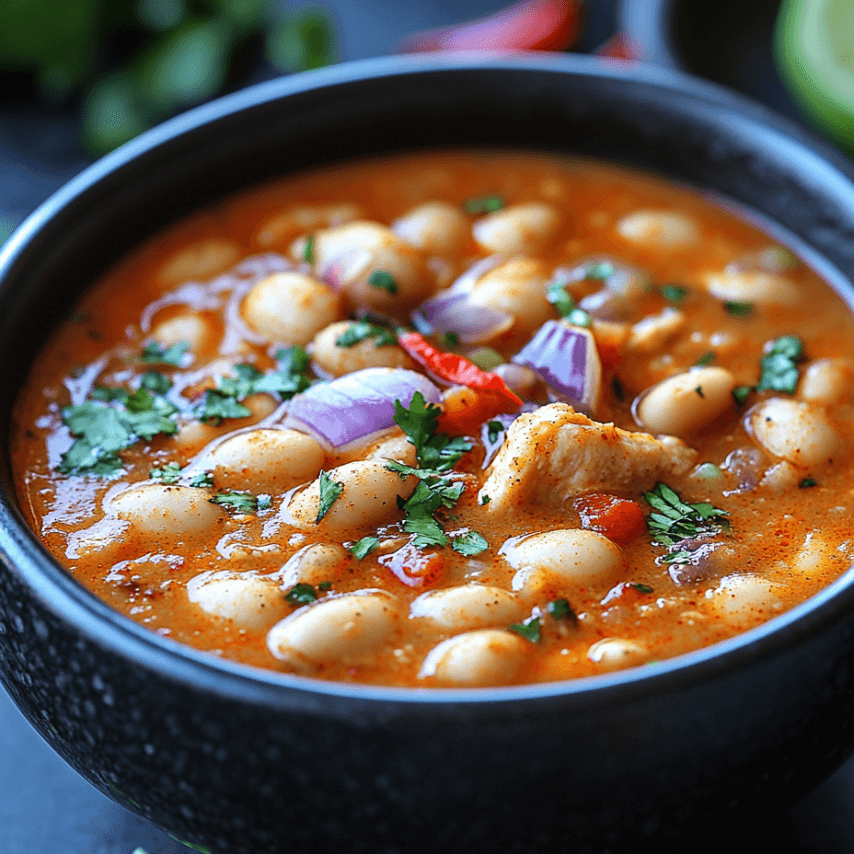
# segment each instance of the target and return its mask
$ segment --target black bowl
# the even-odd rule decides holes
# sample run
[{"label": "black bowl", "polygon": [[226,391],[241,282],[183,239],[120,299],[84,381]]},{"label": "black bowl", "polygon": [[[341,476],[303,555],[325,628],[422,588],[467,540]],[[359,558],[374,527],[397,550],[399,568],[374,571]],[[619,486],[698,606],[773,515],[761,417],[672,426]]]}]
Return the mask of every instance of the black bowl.
[{"label": "black bowl", "polygon": [[288,851],[580,851],[674,832],[687,821],[712,817],[719,827],[733,810],[791,802],[827,775],[852,752],[854,577],[850,572],[819,595],[769,623],[716,647],[643,668],[564,683],[481,690],[403,690],[325,683],[238,666],[175,644],[127,620],[87,592],[57,566],[24,523],[12,494],[7,440],[15,398],[36,349],[62,311],[114,258],[170,220],[217,196],[283,172],[351,156],[442,145],[491,145],[532,147],[600,158],[649,170],[726,198],[762,218],[800,247],[850,298],[854,267],[854,172],[847,161],[797,127],[710,85],[684,83],[663,73],[573,57],[519,57],[385,59],[284,79],[215,102],[156,129],[92,167],[52,198],[21,228],[0,257],[0,480],[0,671],[8,691],[45,740],[101,791],[179,836],[230,854]]}]

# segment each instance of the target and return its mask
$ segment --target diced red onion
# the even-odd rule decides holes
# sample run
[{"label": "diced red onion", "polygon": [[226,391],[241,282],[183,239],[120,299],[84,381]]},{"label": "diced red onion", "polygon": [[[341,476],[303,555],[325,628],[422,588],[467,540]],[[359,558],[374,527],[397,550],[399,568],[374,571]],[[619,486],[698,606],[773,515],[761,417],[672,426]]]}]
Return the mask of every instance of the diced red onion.
[{"label": "diced red onion", "polygon": [[488,272],[507,260],[505,256],[500,255],[491,255],[479,260],[469,268],[451,284],[448,290],[457,293],[470,293],[479,279]]},{"label": "diced red onion", "polygon": [[413,324],[424,334],[452,332],[458,335],[461,342],[468,344],[476,344],[491,339],[510,328],[513,322],[512,316],[505,312],[470,302],[467,292],[456,292],[451,289],[444,291],[423,303],[412,314]]},{"label": "diced red onion", "polygon": [[533,369],[552,390],[554,399],[565,401],[579,411],[589,414],[596,408],[601,392],[601,364],[593,335],[588,329],[569,325],[556,321],[547,321],[527,344],[513,357],[512,362]]},{"label": "diced red onion", "polygon": [[374,257],[372,253],[364,249],[358,248],[351,248],[331,258],[317,269],[317,273],[321,279],[329,285],[334,291],[340,291],[348,284],[359,276],[371,263]]},{"label": "diced red onion", "polygon": [[331,382],[317,384],[292,399],[284,425],[311,434],[325,445],[340,448],[368,438],[394,426],[394,404],[396,400],[408,408],[415,393],[420,391],[427,402],[437,404],[442,400],[441,390],[426,377],[416,372],[403,369],[369,368],[339,377]]}]

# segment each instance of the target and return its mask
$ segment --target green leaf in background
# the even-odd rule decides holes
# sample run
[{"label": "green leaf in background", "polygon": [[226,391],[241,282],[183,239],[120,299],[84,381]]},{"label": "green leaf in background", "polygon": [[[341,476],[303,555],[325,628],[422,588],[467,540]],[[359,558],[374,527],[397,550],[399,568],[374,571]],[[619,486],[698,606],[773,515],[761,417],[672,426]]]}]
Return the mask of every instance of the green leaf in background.
[{"label": "green leaf in background", "polygon": [[140,0],[137,9],[137,13],[140,20],[148,29],[155,31],[166,31],[180,24],[186,13],[186,3],[182,0]]},{"label": "green leaf in background", "polygon": [[318,68],[333,63],[336,58],[334,29],[327,13],[317,9],[306,9],[294,13],[289,17],[271,26],[267,32],[265,44],[265,55],[269,62],[281,70],[293,72]]},{"label": "green leaf in background", "polygon": [[100,81],[90,92],[84,104],[82,118],[82,133],[84,144],[92,153],[103,154],[124,143],[145,130],[152,124],[145,104],[140,101],[132,75],[122,71],[113,74]]}]

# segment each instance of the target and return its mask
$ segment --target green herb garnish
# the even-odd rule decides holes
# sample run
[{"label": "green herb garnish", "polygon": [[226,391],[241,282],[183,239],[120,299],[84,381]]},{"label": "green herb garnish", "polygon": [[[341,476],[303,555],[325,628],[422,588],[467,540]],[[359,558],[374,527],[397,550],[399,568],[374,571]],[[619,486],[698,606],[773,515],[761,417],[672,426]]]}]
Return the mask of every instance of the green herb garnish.
[{"label": "green herb garnish", "polygon": [[466,213],[473,214],[492,213],[505,208],[505,202],[503,198],[497,195],[487,195],[485,196],[472,198],[464,202],[463,208]]},{"label": "green herb garnish", "polygon": [[702,390],[702,387],[698,385],[694,390],[696,392],[699,397],[704,398],[705,396]]},{"label": "green herb garnish", "polygon": [[766,346],[767,350],[761,361],[761,376],[756,388],[760,390],[772,390],[793,394],[796,388],[799,374],[797,364],[803,357],[803,344],[799,336],[789,335],[772,341]]},{"label": "green herb garnish", "polygon": [[142,375],[141,380],[141,388],[158,395],[164,395],[169,391],[173,384],[170,378],[159,372],[153,371],[149,371]]},{"label": "green herb garnish", "polygon": [[688,289],[684,286],[673,284],[665,284],[660,287],[659,291],[662,297],[672,303],[680,303],[684,300],[688,293]]},{"label": "green herb garnish", "polygon": [[548,613],[556,620],[568,620],[577,621],[577,616],[566,598],[560,598],[555,600],[550,601],[547,606]]},{"label": "green herb garnish", "polygon": [[416,449],[416,455],[420,468],[438,471],[447,471],[453,468],[463,455],[472,449],[472,444],[463,437],[451,437],[435,432],[441,410],[438,406],[426,402],[421,392],[415,391],[408,408],[403,406],[399,401],[395,401],[395,410],[394,421],[402,429]]},{"label": "green herb garnish", "polygon": [[466,533],[452,538],[452,547],[454,551],[466,556],[473,556],[481,553],[489,548],[489,544],[483,536],[476,532],[471,531]]},{"label": "green herb garnish", "polygon": [[379,545],[379,538],[373,535],[369,535],[364,537],[348,549],[354,557],[361,560],[376,549]]},{"label": "green herb garnish", "polygon": [[505,426],[501,421],[495,420],[487,422],[487,437],[489,442],[492,443],[496,442],[498,438],[505,430]]},{"label": "green herb garnish", "polygon": [[315,243],[316,239],[314,234],[309,234],[306,238],[303,250],[303,261],[309,264],[314,264]]},{"label": "green herb garnish", "polygon": [[574,325],[589,327],[592,323],[592,317],[586,312],[578,307],[573,298],[566,290],[566,283],[557,283],[550,285],[547,291],[547,300],[554,305],[560,316]]},{"label": "green herb garnish", "polygon": [[244,491],[229,490],[218,494],[210,498],[209,502],[222,507],[230,512],[242,514],[254,513],[266,509],[270,506],[270,495],[257,495]]},{"label": "green herb garnish", "polygon": [[484,506],[490,503],[491,499],[492,498],[488,495],[483,495],[480,499],[480,503],[483,507]]},{"label": "green herb garnish", "polygon": [[461,341],[459,334],[452,331],[447,331],[439,335],[439,341],[444,349],[452,349],[460,345]]},{"label": "green herb garnish", "polygon": [[319,489],[320,491],[318,513],[315,521],[318,523],[324,518],[342,492],[344,487],[342,482],[333,481],[325,471],[321,470],[319,476]]},{"label": "green herb garnish", "polygon": [[739,318],[750,316],[754,310],[753,304],[748,302],[734,301],[726,301],[724,304],[724,308],[729,315]]},{"label": "green herb garnish", "polygon": [[586,265],[584,278],[589,281],[603,282],[615,273],[615,269],[613,264],[607,261],[597,261]]},{"label": "green herb garnish", "polygon": [[293,605],[305,605],[318,600],[317,592],[312,585],[305,583],[298,583],[285,594],[285,600]]},{"label": "green herb garnish", "polygon": [[740,385],[733,389],[732,395],[737,405],[742,405],[750,394],[755,390],[755,386],[745,385]]},{"label": "green herb garnish", "polygon": [[696,367],[704,367],[709,365],[714,360],[715,356],[714,352],[709,351],[704,354],[694,363]]},{"label": "green herb garnish", "polygon": [[376,338],[375,347],[396,344],[397,340],[393,332],[386,328],[364,321],[357,321],[349,325],[346,331],[337,337],[335,341],[337,347],[348,348],[370,338]]},{"label": "green herb garnish", "polygon": [[207,389],[201,405],[197,409],[195,413],[199,420],[217,425],[225,418],[242,418],[251,416],[251,410],[237,401],[233,396],[214,389]]},{"label": "green herb garnish", "polygon": [[730,527],[729,523],[725,518],[729,513],[706,503],[689,504],[682,501],[679,495],[667,485],[659,482],[650,492],[644,493],[644,498],[656,512],[651,513],[647,518],[647,527],[654,544],[667,547],[702,534],[719,531]]},{"label": "green herb garnish", "polygon": [[169,364],[175,366],[180,366],[184,355],[189,349],[189,343],[185,341],[179,342],[167,347],[156,341],[150,341],[142,351],[141,360],[147,363]]},{"label": "green herb garnish", "polygon": [[654,592],[652,587],[648,585],[640,583],[635,583],[631,582],[627,585],[641,593],[646,595],[650,594]]},{"label": "green herb garnish", "polygon": [[371,274],[368,280],[369,286],[386,291],[390,294],[395,295],[398,291],[398,286],[394,277],[390,272],[383,270],[374,270]]},{"label": "green herb garnish", "polygon": [[151,468],[148,475],[153,479],[169,485],[177,483],[181,476],[182,468],[177,462],[169,462],[159,468]]},{"label": "green herb garnish", "polygon": [[323,592],[330,590],[332,586],[332,582],[328,581],[323,581],[325,582],[321,582],[317,585],[317,589]]},{"label": "green herb garnish", "polygon": [[806,477],[799,482],[799,488],[809,488],[817,486],[817,482],[811,477]]},{"label": "green herb garnish", "polygon": [[541,640],[541,617],[532,617],[520,624],[513,624],[508,627],[510,631],[513,631],[532,643],[539,643]]}]

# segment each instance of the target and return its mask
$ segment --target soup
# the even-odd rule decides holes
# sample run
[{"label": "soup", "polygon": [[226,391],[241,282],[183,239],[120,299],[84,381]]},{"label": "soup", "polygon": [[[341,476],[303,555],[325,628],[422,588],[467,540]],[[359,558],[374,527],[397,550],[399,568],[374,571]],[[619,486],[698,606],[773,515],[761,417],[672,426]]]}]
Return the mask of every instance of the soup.
[{"label": "soup", "polygon": [[17,402],[12,450],[19,501],[46,547],[77,580],[118,610],[163,636],[245,664],[325,679],[416,687],[472,687],[560,680],[655,662],[722,640],[785,611],[825,586],[850,565],[854,547],[849,531],[854,492],[850,467],[854,325],[845,302],[789,249],[710,200],[660,181],[613,167],[540,154],[444,151],[335,166],[248,191],[185,220],[136,249],[91,290],[44,347]]}]

